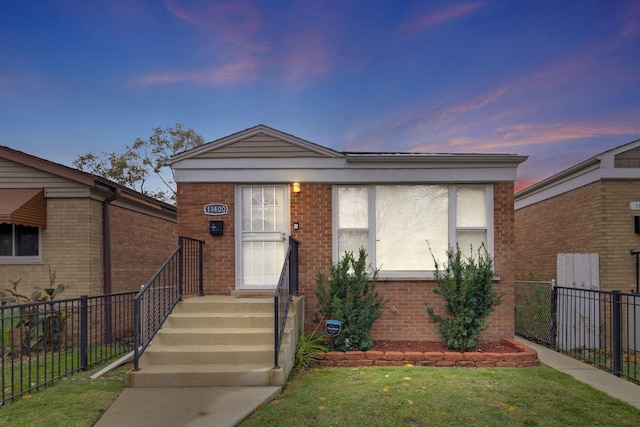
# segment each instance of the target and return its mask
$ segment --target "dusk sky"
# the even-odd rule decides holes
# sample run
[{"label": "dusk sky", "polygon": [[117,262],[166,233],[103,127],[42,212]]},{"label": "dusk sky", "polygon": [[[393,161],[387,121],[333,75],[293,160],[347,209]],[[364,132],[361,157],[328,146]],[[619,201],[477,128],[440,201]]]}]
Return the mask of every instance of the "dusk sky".
[{"label": "dusk sky", "polygon": [[428,1],[326,0],[255,1],[157,0],[71,0],[47,1],[1,0],[0,5],[0,144],[69,166],[79,154],[119,151],[139,137],[147,138],[156,126],[170,127],[179,122],[211,141],[260,123],[336,150],[453,153],[506,153],[530,156],[519,168],[517,188],[526,186],[604,151],[640,138],[640,0],[544,0]]}]

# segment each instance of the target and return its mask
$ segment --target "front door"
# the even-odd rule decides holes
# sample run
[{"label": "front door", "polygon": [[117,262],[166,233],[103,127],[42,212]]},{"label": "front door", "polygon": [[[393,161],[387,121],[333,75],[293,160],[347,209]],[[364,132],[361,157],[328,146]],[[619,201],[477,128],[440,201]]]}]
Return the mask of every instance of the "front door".
[{"label": "front door", "polygon": [[239,231],[237,253],[238,264],[237,265],[237,289],[275,289],[278,283],[288,243],[289,227],[288,187],[283,185],[264,185],[240,186],[238,197],[241,206],[238,210],[242,217],[237,219],[236,224],[240,224]]}]

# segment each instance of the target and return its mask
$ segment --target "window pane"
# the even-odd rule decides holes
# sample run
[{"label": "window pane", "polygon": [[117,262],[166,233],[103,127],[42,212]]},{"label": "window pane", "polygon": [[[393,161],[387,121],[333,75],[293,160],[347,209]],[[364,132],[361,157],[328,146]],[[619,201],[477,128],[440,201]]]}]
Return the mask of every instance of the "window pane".
[{"label": "window pane", "polygon": [[13,226],[10,224],[2,223],[0,226],[0,256],[12,256],[12,230]]},{"label": "window pane", "polygon": [[338,206],[339,210],[338,219],[338,228],[368,228],[368,187],[338,187]]},{"label": "window pane", "polygon": [[376,238],[377,242],[376,253],[377,267],[384,271],[409,270],[430,270],[434,269],[433,259],[429,250],[429,245],[437,258],[444,255],[448,245],[448,188],[444,186],[377,186],[376,191]]},{"label": "window pane", "polygon": [[16,255],[19,256],[38,256],[38,238],[39,236],[37,227],[24,226],[20,225],[16,225],[14,229],[15,233]]},{"label": "window pane", "polygon": [[345,252],[352,252],[357,256],[361,247],[368,251],[368,231],[348,231],[342,230],[338,232],[338,258],[337,262],[342,259]]},{"label": "window pane", "polygon": [[457,227],[486,227],[486,208],[485,187],[457,187]]},{"label": "window pane", "polygon": [[472,255],[476,258],[477,251],[484,242],[486,247],[486,230],[457,230],[457,242],[460,249],[463,255],[468,256]]},{"label": "window pane", "polygon": [[282,187],[249,187],[242,189],[243,207],[243,231],[280,231],[285,229],[284,224],[284,205],[283,201],[284,195],[284,191]]}]

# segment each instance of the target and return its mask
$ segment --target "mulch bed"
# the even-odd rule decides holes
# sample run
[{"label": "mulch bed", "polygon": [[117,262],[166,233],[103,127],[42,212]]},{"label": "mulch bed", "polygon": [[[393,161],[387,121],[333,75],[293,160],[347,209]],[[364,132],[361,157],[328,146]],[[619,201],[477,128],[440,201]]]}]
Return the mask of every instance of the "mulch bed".
[{"label": "mulch bed", "polygon": [[[440,342],[424,341],[400,341],[380,340],[378,341],[374,341],[371,350],[378,351],[394,351],[405,352],[409,351],[428,352],[435,352],[456,351],[458,350],[452,350]],[[478,352],[491,353],[517,353],[518,350],[500,342],[487,342],[480,345],[474,350]]]}]

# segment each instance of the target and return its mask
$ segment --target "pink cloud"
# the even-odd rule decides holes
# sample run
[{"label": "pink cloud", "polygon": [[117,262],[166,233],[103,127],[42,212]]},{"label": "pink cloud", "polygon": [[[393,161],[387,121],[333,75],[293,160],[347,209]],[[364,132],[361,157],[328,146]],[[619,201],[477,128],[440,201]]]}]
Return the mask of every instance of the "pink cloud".
[{"label": "pink cloud", "polygon": [[471,3],[456,5],[430,12],[419,18],[408,23],[406,27],[410,34],[415,34],[430,29],[435,26],[470,14],[481,8],[485,4],[482,2],[475,2]]},{"label": "pink cloud", "polygon": [[262,27],[259,14],[256,8],[242,1],[232,1],[217,3],[212,3],[205,1],[190,2],[177,4],[170,0],[165,0],[165,6],[172,15],[199,28],[205,32],[213,34],[224,42],[235,48],[239,47],[254,52],[264,52],[270,49],[268,43],[260,40],[260,31]]},{"label": "pink cloud", "polygon": [[246,60],[229,63],[224,65],[201,70],[181,71],[173,70],[148,74],[137,78],[133,80],[133,84],[141,86],[163,84],[186,83],[191,83],[207,85],[225,85],[237,83],[244,83],[252,81],[256,79],[259,68],[258,62],[252,59],[246,59]]}]

